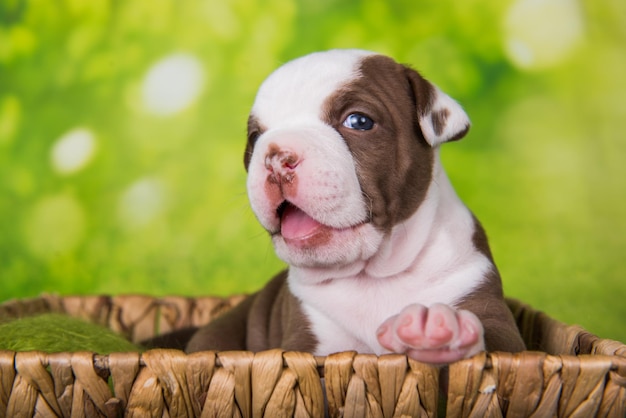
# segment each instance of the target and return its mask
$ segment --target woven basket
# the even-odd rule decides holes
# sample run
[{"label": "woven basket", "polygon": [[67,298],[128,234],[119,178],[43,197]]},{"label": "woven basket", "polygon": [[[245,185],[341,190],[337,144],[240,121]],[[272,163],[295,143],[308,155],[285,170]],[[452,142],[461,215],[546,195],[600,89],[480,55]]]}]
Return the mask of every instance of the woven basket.
[{"label": "woven basket", "polygon": [[[412,416],[435,417],[444,407],[448,416],[477,417],[553,417],[626,417],[626,346],[618,342],[600,339],[579,327],[565,325],[514,300],[508,300],[529,350],[520,354],[486,353],[450,365],[447,392],[440,398],[440,374],[437,368],[410,360],[402,355],[377,356],[344,352],[321,358],[309,354],[274,350],[254,354],[249,352],[206,352],[187,355],[177,350],[150,350],[143,353],[117,353],[101,356],[85,352],[48,354],[37,352],[0,352],[0,417],[60,416],[65,417],[134,416],[159,417],[221,416],[253,417],[310,416],[381,417]],[[200,298],[129,296],[108,297],[104,296],[69,297],[43,296],[35,299],[10,301],[0,305],[0,317],[17,317],[47,312],[61,312],[103,324],[137,342],[169,331],[202,325],[242,300],[241,296],[226,298]]]}]

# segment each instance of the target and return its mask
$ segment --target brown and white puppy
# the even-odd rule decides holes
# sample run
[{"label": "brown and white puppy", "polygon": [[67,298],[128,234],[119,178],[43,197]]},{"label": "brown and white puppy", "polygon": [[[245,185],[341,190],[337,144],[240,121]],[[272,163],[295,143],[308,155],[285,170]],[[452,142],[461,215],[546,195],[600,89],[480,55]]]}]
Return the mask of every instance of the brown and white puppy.
[{"label": "brown and white puppy", "polygon": [[387,57],[360,50],[333,50],[304,56],[280,67],[261,85],[249,119],[247,146],[244,159],[248,175],[247,188],[251,206],[262,226],[270,233],[277,255],[290,266],[263,289],[195,334],[186,351],[241,349],[256,351],[273,348],[311,352],[319,356],[346,350],[380,354],[388,352],[406,353],[417,360],[441,364],[472,356],[482,350],[521,351],[525,347],[503,298],[501,283],[482,228],[455,193],[439,161],[439,147],[443,142],[461,139],[469,129],[469,119],[459,104],[412,70]]}]

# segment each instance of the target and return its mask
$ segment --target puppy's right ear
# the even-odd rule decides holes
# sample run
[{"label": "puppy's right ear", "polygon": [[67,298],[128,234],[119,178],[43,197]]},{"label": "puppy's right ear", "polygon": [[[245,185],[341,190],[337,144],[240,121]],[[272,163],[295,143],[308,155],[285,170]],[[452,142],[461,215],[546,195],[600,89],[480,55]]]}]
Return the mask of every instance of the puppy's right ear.
[{"label": "puppy's right ear", "polygon": [[417,110],[418,121],[423,135],[427,142],[433,147],[437,146],[445,142],[461,139],[468,132],[470,125],[469,118],[461,106],[454,100],[425,79],[416,71],[410,68],[406,67],[407,77],[412,88]]},{"label": "puppy's right ear", "polygon": [[246,148],[244,152],[244,166],[247,172],[249,166],[253,151],[255,145],[258,138],[263,131],[263,129],[257,119],[251,114],[248,119],[247,137],[247,141]]}]

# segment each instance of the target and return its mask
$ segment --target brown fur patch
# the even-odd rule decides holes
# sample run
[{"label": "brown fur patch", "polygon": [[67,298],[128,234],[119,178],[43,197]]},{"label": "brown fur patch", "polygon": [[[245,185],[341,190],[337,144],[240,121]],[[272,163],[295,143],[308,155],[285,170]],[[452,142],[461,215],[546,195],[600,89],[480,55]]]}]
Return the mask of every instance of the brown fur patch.
[{"label": "brown fur patch", "polygon": [[300,301],[289,291],[287,281],[287,269],[273,278],[257,295],[251,307],[248,317],[247,349],[255,352],[275,348],[281,348],[285,350],[313,352],[317,345],[317,341],[310,329],[310,324],[302,311]]},{"label": "brown fur patch", "polygon": [[[364,58],[359,69],[362,76],[344,86],[329,98],[324,105],[322,117],[342,135],[353,155],[361,188],[370,210],[372,224],[383,230],[389,230],[395,225],[411,216],[423,201],[431,181],[434,153],[422,135],[418,122],[418,115],[427,111],[432,101],[432,86],[417,73],[387,57],[375,55]],[[374,119],[375,127],[367,131],[352,130],[343,126],[343,120],[352,113],[362,113]]]},{"label": "brown fur patch", "polygon": [[486,275],[483,283],[471,293],[467,295],[455,306],[459,309],[466,309],[477,315],[483,325],[485,332],[485,342],[487,350],[492,351],[518,352],[524,350],[525,346],[518,331],[514,318],[504,299],[500,275],[493,261],[486,234],[478,220],[474,217],[475,229],[473,242],[476,249],[487,257],[492,263],[492,268]]},{"label": "brown fur patch", "polygon": [[444,108],[444,109],[437,111],[433,111],[431,114],[431,120],[435,134],[439,136],[443,133],[449,113],[450,113],[448,109]]},{"label": "brown fur patch", "polygon": [[186,351],[191,352],[210,350],[248,350],[256,352],[276,348],[294,351],[313,352],[318,343],[310,329],[310,325],[300,307],[300,302],[289,291],[286,281],[287,270],[278,274],[260,291],[250,296],[237,306],[212,321],[209,325],[202,328],[195,334],[187,346]]},{"label": "brown fur patch", "polygon": [[484,337],[487,351],[519,352],[525,350],[525,346],[517,327],[514,318],[503,297],[499,273],[495,267],[485,276],[485,282],[471,293],[465,296],[460,302],[456,304],[456,308],[468,310],[474,313],[480,320],[483,325],[485,333]]}]

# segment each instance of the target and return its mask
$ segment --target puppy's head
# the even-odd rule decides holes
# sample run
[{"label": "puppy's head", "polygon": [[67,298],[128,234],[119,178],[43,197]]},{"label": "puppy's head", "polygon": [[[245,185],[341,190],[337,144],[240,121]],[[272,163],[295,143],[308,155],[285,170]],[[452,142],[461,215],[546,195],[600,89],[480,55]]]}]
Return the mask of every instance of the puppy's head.
[{"label": "puppy's head", "polygon": [[289,264],[302,267],[338,267],[370,258],[392,228],[408,218],[419,208],[431,183],[436,149],[441,143],[462,138],[469,128],[469,120],[460,106],[414,71],[383,56],[359,50],[334,50],[308,55],[285,64],[268,77],[259,90],[249,118],[248,139],[244,160],[248,174],[247,189],[252,208],[260,222],[271,235],[278,255]]}]

